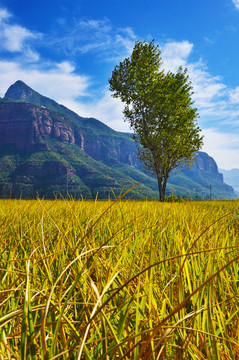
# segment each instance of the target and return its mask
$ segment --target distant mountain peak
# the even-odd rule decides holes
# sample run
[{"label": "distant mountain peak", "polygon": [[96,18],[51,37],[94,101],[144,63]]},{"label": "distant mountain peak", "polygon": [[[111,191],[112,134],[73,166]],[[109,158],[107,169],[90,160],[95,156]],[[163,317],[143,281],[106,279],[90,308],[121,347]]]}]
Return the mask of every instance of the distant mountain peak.
[{"label": "distant mountain peak", "polygon": [[10,85],[14,87],[15,86],[21,86],[30,87],[28,85],[21,80],[17,80],[14,84]]},{"label": "distant mountain peak", "polygon": [[8,98],[19,101],[27,101],[28,97],[33,95],[33,93],[37,93],[26,84],[23,81],[19,80],[14,83],[14,84],[10,86],[5,95],[6,98]]},{"label": "distant mountain peak", "polygon": [[33,104],[40,107],[45,107],[51,110],[62,113],[71,118],[73,117],[78,125],[80,120],[86,120],[64,106],[59,104],[54,100],[48,97],[42,95],[30,87],[22,81],[18,79],[14,84],[10,86],[5,95],[5,99],[10,99],[17,102],[24,102],[28,103]]},{"label": "distant mountain peak", "polygon": [[58,103],[51,99],[42,95],[20,80],[19,80],[14,83],[14,84],[10,86],[5,95],[5,98],[11,99],[18,102],[25,102],[33,104],[41,107],[42,106],[54,111],[62,112],[62,106],[58,104]]}]

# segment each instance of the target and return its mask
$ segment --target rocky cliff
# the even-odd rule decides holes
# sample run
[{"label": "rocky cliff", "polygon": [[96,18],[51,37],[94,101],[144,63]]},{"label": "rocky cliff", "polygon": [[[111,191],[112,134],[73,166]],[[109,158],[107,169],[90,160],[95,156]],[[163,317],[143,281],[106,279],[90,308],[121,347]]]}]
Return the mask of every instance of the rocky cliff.
[{"label": "rocky cliff", "polygon": [[74,133],[71,127],[66,125],[64,115],[56,114],[47,109],[37,107],[31,104],[26,103],[0,102],[0,149],[9,148],[15,149],[19,151],[25,151],[30,152],[48,149],[47,144],[44,140],[47,137],[51,137],[67,143],[75,143]]},{"label": "rocky cliff", "polygon": [[[112,158],[116,161],[128,164],[132,166],[138,164],[136,148],[132,140],[128,137],[111,130],[109,134],[97,134],[95,128],[90,129],[78,126],[70,119],[66,115],[52,111],[42,106],[39,107],[29,103],[19,102],[6,102],[2,101],[0,104],[0,149],[9,148],[15,149],[19,151],[23,151],[32,152],[46,149],[50,150],[47,144],[47,139],[54,139],[61,142],[77,145],[90,156],[97,160],[104,160]],[[89,122],[93,123],[94,119],[89,119]]]},{"label": "rocky cliff", "polygon": [[219,172],[217,164],[213,158],[206,153],[204,152],[197,152],[196,154],[196,158],[193,167],[194,170],[204,171],[223,182],[223,174]]}]

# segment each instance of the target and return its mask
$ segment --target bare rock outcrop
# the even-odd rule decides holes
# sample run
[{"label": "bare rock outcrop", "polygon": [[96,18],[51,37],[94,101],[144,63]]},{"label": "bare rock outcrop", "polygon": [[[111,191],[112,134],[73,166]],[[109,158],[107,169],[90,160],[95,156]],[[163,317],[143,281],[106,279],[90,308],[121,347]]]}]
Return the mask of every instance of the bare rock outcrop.
[{"label": "bare rock outcrop", "polygon": [[75,142],[74,132],[71,126],[66,125],[64,115],[55,113],[47,109],[38,107],[27,103],[22,103],[0,102],[0,149],[9,148],[15,149],[19,151],[28,151],[26,152],[38,151],[48,149],[47,140],[46,142],[47,137],[54,138],[64,142],[74,144]]}]

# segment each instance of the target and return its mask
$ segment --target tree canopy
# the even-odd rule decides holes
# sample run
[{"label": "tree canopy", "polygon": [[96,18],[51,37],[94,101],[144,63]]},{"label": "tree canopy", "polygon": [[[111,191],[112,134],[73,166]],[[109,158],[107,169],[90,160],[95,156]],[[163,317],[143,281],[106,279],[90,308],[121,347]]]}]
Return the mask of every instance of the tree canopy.
[{"label": "tree canopy", "polygon": [[140,159],[148,171],[157,176],[158,182],[160,200],[164,202],[166,186],[169,175],[178,170],[182,167],[191,165],[193,163],[196,151],[200,149],[203,143],[199,128],[196,121],[198,117],[197,109],[193,107],[192,94],[192,87],[187,74],[187,69],[179,68],[176,74],[169,71],[166,73],[162,68],[161,52],[152,40],[150,43],[136,41],[131,57],[127,58],[114,68],[111,79],[109,81],[113,96],[121,99],[125,104],[124,113],[125,119],[129,122],[130,126],[133,131],[133,138],[139,143],[139,155]]}]

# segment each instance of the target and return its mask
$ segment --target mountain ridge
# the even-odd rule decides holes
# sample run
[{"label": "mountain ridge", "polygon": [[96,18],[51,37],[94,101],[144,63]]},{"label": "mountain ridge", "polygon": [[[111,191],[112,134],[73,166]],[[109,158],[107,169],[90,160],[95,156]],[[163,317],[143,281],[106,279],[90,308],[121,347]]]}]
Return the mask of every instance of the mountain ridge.
[{"label": "mountain ridge", "polygon": [[[72,196],[91,198],[97,195],[101,198],[108,197],[111,189],[115,195],[119,194],[123,187],[130,187],[139,181],[144,181],[129,196],[137,198],[154,198],[158,197],[156,180],[145,175],[137,156],[137,147],[129,134],[115,131],[95,118],[84,118],[51,99],[40,94],[19,80],[8,89],[4,98],[0,100],[0,155],[1,171],[5,174],[0,181],[0,197],[7,196],[6,184],[10,183],[12,187],[12,195],[31,196],[37,193],[42,196],[51,197],[57,193],[66,193],[66,185]],[[206,153],[198,152],[195,164],[191,169],[187,169],[169,179],[168,193],[189,196],[194,191],[196,197],[207,198],[209,194],[209,184],[214,183],[215,190],[214,198],[231,198],[236,196],[231,187],[223,183],[223,177],[218,171],[216,162]],[[9,165],[10,161],[13,165],[11,171]]]}]

